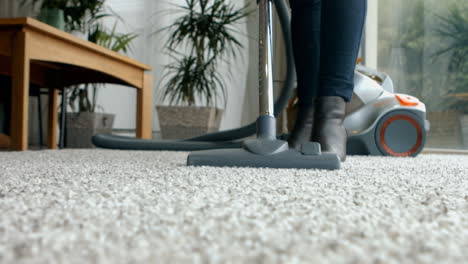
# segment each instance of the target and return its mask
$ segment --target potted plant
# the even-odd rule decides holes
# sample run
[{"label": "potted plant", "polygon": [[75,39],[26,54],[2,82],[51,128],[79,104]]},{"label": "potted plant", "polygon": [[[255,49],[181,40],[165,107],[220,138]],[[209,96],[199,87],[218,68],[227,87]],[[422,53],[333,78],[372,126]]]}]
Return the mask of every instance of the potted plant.
[{"label": "potted plant", "polygon": [[103,12],[105,0],[23,0],[21,4],[31,3],[33,8],[38,4],[40,4],[39,20],[65,31],[72,32],[76,31],[86,33],[89,26],[103,17],[109,16]]},{"label": "potted plant", "polygon": [[[92,136],[98,133],[112,133],[114,114],[104,113],[97,113],[98,107],[97,102],[98,89],[102,84],[92,83],[94,84],[77,85],[68,89],[68,99],[69,105],[73,112],[67,113],[66,146],[72,148],[90,148],[94,147],[91,140]],[[116,33],[116,28],[117,24],[116,22],[111,30],[106,30],[102,23],[96,23],[90,29],[87,40],[114,51],[119,52],[128,53],[132,40],[136,38],[137,34],[132,33],[122,34]]]},{"label": "potted plant", "polygon": [[23,0],[21,4],[24,5],[31,2],[33,9],[40,2],[40,9],[38,19],[43,22],[48,24],[61,30],[65,30],[65,18],[64,9],[67,4],[68,0],[42,0],[44,1],[36,0]]},{"label": "potted plant", "polygon": [[169,55],[173,58],[173,62],[165,66],[164,74],[160,83],[163,87],[160,91],[162,101],[168,103],[167,107],[160,104],[157,108],[162,137],[166,139],[181,138],[187,138],[219,130],[219,126],[223,111],[219,106],[226,106],[226,91],[225,78],[218,70],[222,63],[228,63],[230,57],[235,58],[239,49],[243,47],[237,38],[234,26],[249,14],[247,5],[239,8],[225,0],[185,0],[184,5],[176,5],[176,8],[182,15],[176,19],[172,25],[162,29],[169,34],[165,47]]},{"label": "potted plant", "polygon": [[449,90],[451,97],[447,102],[453,110],[459,113],[459,117],[461,133],[463,140],[464,147],[468,147],[468,61],[468,6],[454,5],[449,9],[449,13],[444,16],[438,16],[441,22],[440,26],[437,30],[437,34],[446,41],[448,41],[448,45],[438,51],[435,56],[449,55],[448,74],[448,78],[452,81],[453,85]]}]

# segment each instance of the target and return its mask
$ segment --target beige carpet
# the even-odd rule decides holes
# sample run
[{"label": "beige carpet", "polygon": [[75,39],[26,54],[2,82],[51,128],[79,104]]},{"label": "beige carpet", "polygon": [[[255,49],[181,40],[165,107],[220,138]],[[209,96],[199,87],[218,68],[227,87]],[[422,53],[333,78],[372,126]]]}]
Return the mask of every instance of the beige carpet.
[{"label": "beige carpet", "polygon": [[66,150],[62,151],[0,152],[0,263],[7,263],[462,263],[468,263],[468,156],[423,155],[415,158],[350,157],[341,171],[253,169],[243,168],[197,168],[184,166],[187,153],[163,152],[132,152],[97,150]]}]

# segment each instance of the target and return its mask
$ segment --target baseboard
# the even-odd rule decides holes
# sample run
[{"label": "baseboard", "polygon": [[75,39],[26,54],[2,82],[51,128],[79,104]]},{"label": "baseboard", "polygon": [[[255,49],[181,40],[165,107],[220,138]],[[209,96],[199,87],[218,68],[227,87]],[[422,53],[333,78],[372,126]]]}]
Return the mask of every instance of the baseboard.
[{"label": "baseboard", "polygon": [[424,154],[437,154],[456,155],[468,155],[468,150],[458,149],[451,149],[433,148],[426,148],[421,152]]}]

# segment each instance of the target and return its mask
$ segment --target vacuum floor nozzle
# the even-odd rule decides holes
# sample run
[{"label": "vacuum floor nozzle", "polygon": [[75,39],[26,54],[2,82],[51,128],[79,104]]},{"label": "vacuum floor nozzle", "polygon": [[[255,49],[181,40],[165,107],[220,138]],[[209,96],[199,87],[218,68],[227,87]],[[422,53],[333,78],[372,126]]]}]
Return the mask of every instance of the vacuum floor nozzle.
[{"label": "vacuum floor nozzle", "polygon": [[294,150],[288,150],[269,155],[257,155],[243,148],[241,149],[223,149],[196,151],[189,154],[187,161],[187,165],[192,166],[204,166],[227,167],[241,167],[264,168],[318,169],[336,170],[341,168],[341,163],[338,156],[334,153],[323,153],[311,155]]}]

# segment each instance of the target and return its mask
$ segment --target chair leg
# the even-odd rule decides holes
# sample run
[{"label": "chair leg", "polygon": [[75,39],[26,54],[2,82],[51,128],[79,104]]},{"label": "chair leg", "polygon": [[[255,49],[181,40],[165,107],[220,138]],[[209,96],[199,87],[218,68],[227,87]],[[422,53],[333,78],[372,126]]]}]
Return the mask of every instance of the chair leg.
[{"label": "chair leg", "polygon": [[57,144],[57,124],[59,123],[57,110],[58,100],[58,96],[59,92],[58,89],[53,89],[49,88],[48,95],[48,125],[47,123],[48,128],[47,147],[50,149],[57,149],[58,145]]},{"label": "chair leg", "polygon": [[66,110],[67,100],[66,95],[65,88],[62,88],[62,98],[61,107],[60,133],[59,144],[59,148],[62,149],[65,147],[65,138],[66,130],[65,132],[66,126]]},{"label": "chair leg", "polygon": [[38,109],[39,131],[39,144],[41,149],[44,145],[43,138],[43,132],[42,115],[42,111],[41,94],[40,90],[39,88],[38,95]]}]

